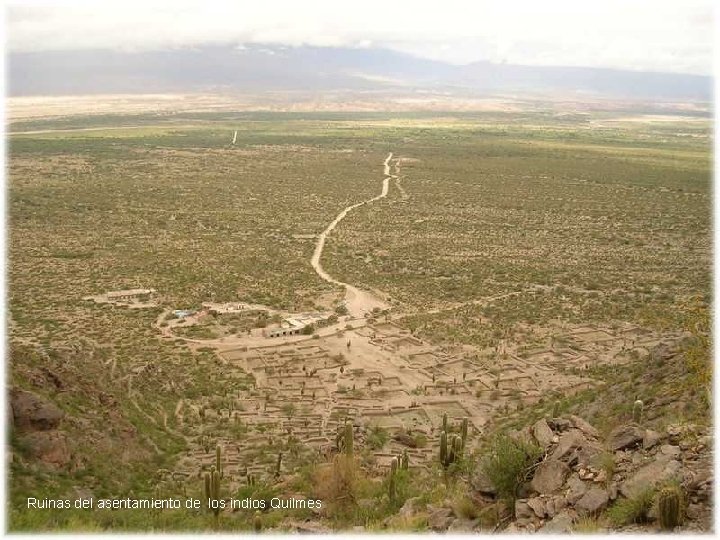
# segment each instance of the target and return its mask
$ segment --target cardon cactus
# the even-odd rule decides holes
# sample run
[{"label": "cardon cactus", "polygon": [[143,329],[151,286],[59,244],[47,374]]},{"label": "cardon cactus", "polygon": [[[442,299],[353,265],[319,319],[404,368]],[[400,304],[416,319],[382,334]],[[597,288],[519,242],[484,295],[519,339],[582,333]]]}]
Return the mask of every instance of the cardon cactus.
[{"label": "cardon cactus", "polygon": [[398,469],[398,458],[394,457],[391,462],[391,467],[388,480],[388,494],[390,499],[394,500],[396,496],[397,485],[396,484],[396,477]]},{"label": "cardon cactus", "polygon": [[634,402],[633,409],[633,420],[635,423],[639,423],[642,417],[644,405],[643,401],[638,399]]},{"label": "cardon cactus", "polygon": [[468,430],[468,425],[469,423],[467,418],[463,418],[461,428],[461,435],[462,445],[464,449],[466,444],[467,440]]},{"label": "cardon cactus", "polygon": [[409,457],[407,451],[408,450],[403,450],[403,452],[400,465],[401,469],[406,470],[408,470],[409,466]]},{"label": "cardon cactus", "polygon": [[281,471],[282,459],[282,453],[279,453],[278,456],[276,464],[275,475],[277,479],[280,475]]},{"label": "cardon cactus", "polygon": [[552,415],[553,419],[559,417],[560,413],[560,405],[561,407],[560,401],[556,400],[553,405]]},{"label": "cardon cactus", "polygon": [[448,455],[447,438],[447,433],[442,430],[440,438],[440,453],[439,457],[441,465],[444,467],[447,460]]},{"label": "cardon cactus", "polygon": [[453,440],[453,462],[457,462],[462,458],[463,452],[463,442],[461,436],[455,436]]},{"label": "cardon cactus", "polygon": [[[217,519],[220,511],[219,500],[220,502],[220,473],[213,466],[210,472],[205,473],[204,487],[205,497],[207,502],[207,506],[214,514]],[[210,503],[214,500],[214,504]]]},{"label": "cardon cactus", "polygon": [[344,451],[348,457],[352,457],[354,451],[353,430],[353,426],[351,422],[347,421],[345,425],[344,438]]},{"label": "cardon cactus", "polygon": [[444,468],[448,468],[452,464],[458,462],[462,456],[462,440],[460,436],[456,435],[449,437],[446,432],[442,432],[441,435],[440,460],[441,464]]},{"label": "cardon cactus", "polygon": [[448,430],[448,422],[447,413],[443,413],[442,422],[442,431],[446,432],[447,434]]},{"label": "cardon cactus", "polygon": [[225,477],[224,476],[224,472],[221,461],[221,448],[218,444],[216,447],[216,452],[215,467],[218,472],[221,478]]},{"label": "cardon cactus", "polygon": [[680,486],[669,486],[660,490],[657,496],[657,510],[658,520],[663,530],[672,530],[683,522],[684,516],[684,496]]}]

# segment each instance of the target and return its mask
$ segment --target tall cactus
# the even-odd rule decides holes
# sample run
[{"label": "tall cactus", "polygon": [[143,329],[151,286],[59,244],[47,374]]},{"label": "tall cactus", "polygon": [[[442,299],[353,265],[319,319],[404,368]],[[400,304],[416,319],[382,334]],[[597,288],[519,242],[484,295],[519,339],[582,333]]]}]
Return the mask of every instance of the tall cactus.
[{"label": "tall cactus", "polygon": [[354,452],[353,429],[352,422],[346,420],[344,436],[345,441],[344,450],[348,457],[352,457]]},{"label": "tall cactus", "polygon": [[224,476],[224,470],[222,466],[221,457],[221,449],[220,445],[217,445],[216,448],[215,464],[215,468],[218,472],[220,476],[221,480]]},{"label": "tall cactus", "polygon": [[439,458],[441,464],[444,468],[447,461],[448,454],[447,439],[447,435],[446,431],[442,431],[440,438],[440,453]]},{"label": "tall cactus", "polygon": [[463,448],[465,448],[467,440],[468,430],[468,418],[463,418],[461,428],[461,436],[462,444]]},{"label": "tall cactus", "polygon": [[278,455],[276,465],[275,473],[275,477],[277,478],[279,477],[281,472],[282,459],[282,455],[281,451]]},{"label": "tall cactus", "polygon": [[633,407],[633,420],[635,423],[639,423],[642,417],[644,405],[643,401],[638,399],[634,402]]},{"label": "tall cactus", "polygon": [[463,448],[462,438],[457,435],[448,436],[447,432],[442,432],[441,435],[440,460],[442,466],[447,469],[451,464],[458,462],[462,458]]},{"label": "tall cactus", "polygon": [[680,486],[669,486],[660,490],[657,496],[657,511],[659,523],[664,530],[672,530],[683,522],[684,514],[684,498]]},{"label": "tall cactus", "polygon": [[456,435],[453,441],[453,462],[457,462],[462,458],[463,452],[463,442],[461,437]]},{"label": "tall cactus", "polygon": [[396,478],[398,469],[398,458],[394,457],[391,462],[391,467],[389,475],[388,484],[388,493],[390,500],[394,500],[396,498],[397,490]]},{"label": "tall cactus", "polygon": [[552,415],[553,419],[559,417],[560,411],[560,407],[561,405],[559,400],[556,400],[553,405]]},{"label": "tall cactus", "polygon": [[[213,466],[210,472],[205,473],[204,490],[208,508],[212,511],[216,518],[219,516],[220,510],[220,473]],[[210,503],[214,500],[214,504]]]},{"label": "tall cactus", "polygon": [[448,430],[448,422],[447,413],[443,413],[442,422],[442,431],[446,432],[447,434]]},{"label": "tall cactus", "polygon": [[403,452],[401,459],[400,467],[404,470],[408,470],[409,466],[409,458],[406,448]]}]

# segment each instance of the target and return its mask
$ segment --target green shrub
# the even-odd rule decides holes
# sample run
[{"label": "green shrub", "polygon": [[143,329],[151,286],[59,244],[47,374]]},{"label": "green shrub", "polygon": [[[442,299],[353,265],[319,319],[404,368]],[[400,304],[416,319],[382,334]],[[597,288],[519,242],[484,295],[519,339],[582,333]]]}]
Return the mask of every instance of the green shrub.
[{"label": "green shrub", "polygon": [[482,468],[501,498],[510,503],[514,502],[523,483],[527,481],[530,469],[537,461],[542,454],[541,448],[535,444],[515,439],[506,435],[500,435],[493,440],[489,451],[482,461]]},{"label": "green shrub", "polygon": [[376,425],[371,428],[370,432],[367,437],[366,443],[370,449],[378,450],[384,447],[388,440],[388,434],[386,430],[381,427]]},{"label": "green shrub", "polygon": [[655,489],[649,488],[633,497],[619,500],[607,511],[607,515],[613,525],[618,526],[626,525],[634,523],[642,523],[648,521],[648,513],[652,506],[655,493]]}]

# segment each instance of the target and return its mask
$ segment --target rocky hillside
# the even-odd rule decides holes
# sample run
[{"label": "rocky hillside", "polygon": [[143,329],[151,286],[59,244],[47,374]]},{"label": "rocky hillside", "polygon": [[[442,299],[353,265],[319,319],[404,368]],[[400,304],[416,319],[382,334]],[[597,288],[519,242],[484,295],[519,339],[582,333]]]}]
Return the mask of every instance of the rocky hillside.
[{"label": "rocky hillside", "polygon": [[[228,479],[223,480],[222,498],[312,497],[324,501],[320,510],[265,512],[261,517],[261,529],[273,532],[389,531],[508,532],[654,532],[661,531],[708,532],[712,526],[713,443],[706,389],[708,371],[706,343],[691,339],[678,346],[659,345],[645,357],[624,365],[591,371],[594,378],[605,382],[572,398],[549,394],[541,403],[506,413],[481,430],[472,429],[453,462],[434,459],[429,465],[416,460],[395,471],[376,463],[370,441],[391,435],[360,424],[348,435],[352,444],[330,449],[298,468],[284,469],[274,477],[231,489]],[[157,491],[174,496],[201,496],[203,478],[194,476],[180,487],[156,482],[169,460],[184,453],[182,440],[172,438],[172,430],[141,410],[161,398],[168,381],[159,374],[145,373],[131,394],[125,376],[116,380],[103,376],[109,362],[95,349],[42,350],[21,346],[11,348],[13,366],[9,394],[11,500],[16,530],[250,530],[255,526],[254,511],[224,511],[215,516],[204,509],[161,514],[121,513],[35,514],[21,511],[25,496],[60,497],[147,496]],[[197,373],[218,377],[223,369],[203,352]],[[177,391],[187,393],[208,377],[189,377]],[[406,449],[418,444],[418,438],[394,437]],[[456,438],[461,424],[451,421],[448,433]],[[426,450],[440,458],[440,449],[432,442]]]},{"label": "rocky hillside", "polygon": [[[712,511],[710,504],[713,477],[711,448],[712,438],[710,429],[690,424],[669,426],[661,433],[634,423],[619,425],[604,442],[597,430],[580,417],[568,415],[547,420],[542,419],[515,435],[539,445],[543,452],[541,460],[533,465],[530,479],[521,486],[513,507],[514,517],[508,519],[505,532],[556,532],[616,530],[622,532],[650,532],[662,529],[657,503],[662,488],[677,488],[684,511],[675,529],[685,531],[710,531]],[[472,481],[473,489],[482,496],[492,500],[498,492],[481,469]]]}]

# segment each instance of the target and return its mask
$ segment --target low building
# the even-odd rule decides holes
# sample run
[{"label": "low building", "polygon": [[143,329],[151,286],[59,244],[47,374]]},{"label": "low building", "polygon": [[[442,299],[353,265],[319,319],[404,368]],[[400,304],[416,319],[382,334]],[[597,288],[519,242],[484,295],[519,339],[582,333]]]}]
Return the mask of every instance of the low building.
[{"label": "low building", "polygon": [[302,334],[308,327],[317,325],[323,321],[327,320],[329,315],[321,313],[315,312],[313,313],[305,313],[293,315],[292,317],[286,317],[281,325],[275,328],[269,328],[264,331],[264,335],[270,338]]},{"label": "low building", "polygon": [[222,314],[241,313],[247,311],[252,310],[254,307],[246,303],[238,302],[215,303],[207,302],[202,304],[202,305],[209,313]]},{"label": "low building", "polygon": [[282,326],[276,328],[268,329],[264,331],[266,336],[270,338],[287,336],[300,334],[304,330],[305,326]]},{"label": "low building", "polygon": [[152,295],[155,291],[154,289],[131,289],[129,290],[124,290],[118,291],[108,292],[106,296],[109,301],[137,301],[140,297]]}]

